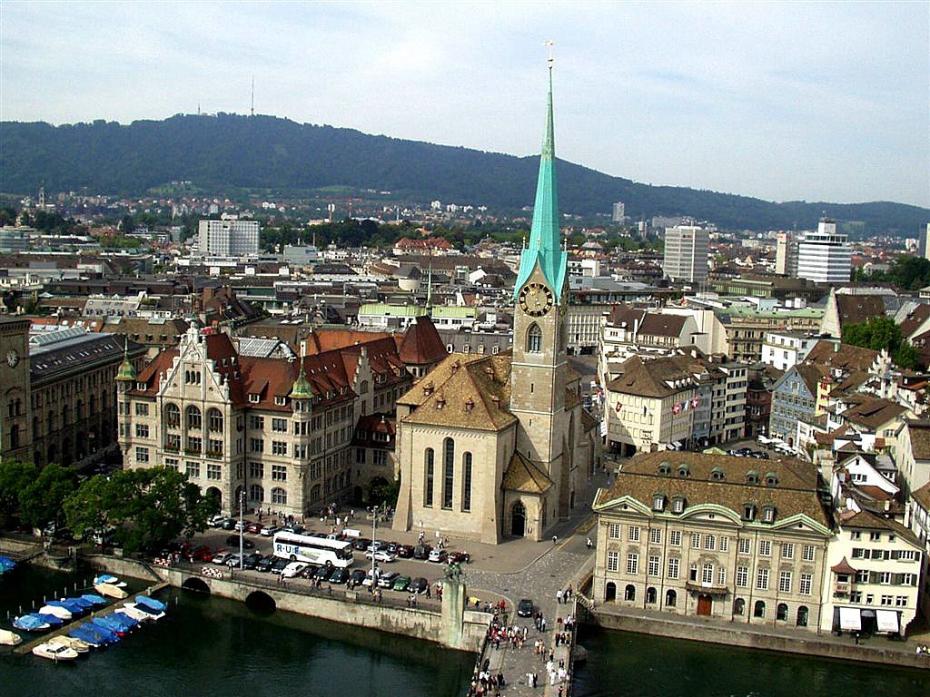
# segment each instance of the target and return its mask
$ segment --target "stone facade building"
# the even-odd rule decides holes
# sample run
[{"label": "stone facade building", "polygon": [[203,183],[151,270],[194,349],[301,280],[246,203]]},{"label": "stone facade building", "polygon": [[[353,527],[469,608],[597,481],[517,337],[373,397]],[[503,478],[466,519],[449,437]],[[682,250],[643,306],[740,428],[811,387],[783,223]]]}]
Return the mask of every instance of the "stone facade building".
[{"label": "stone facade building", "polygon": [[543,540],[553,524],[569,515],[578,493],[586,486],[593,471],[598,443],[595,421],[581,408],[579,377],[567,365],[566,313],[568,308],[567,253],[562,248],[557,201],[551,93],[529,244],[523,251],[513,295],[515,303],[513,351],[489,355],[452,354],[398,401],[396,454],[400,469],[400,490],[393,527],[399,530],[434,530],[487,543],[498,543],[504,535]]},{"label": "stone facade building", "polygon": [[795,459],[765,461],[685,452],[640,454],[624,465],[611,488],[599,490],[595,502],[597,546],[593,592],[595,604],[609,603],[677,614],[716,617],[746,623],[806,628],[814,632],[821,623],[821,594],[832,524],[831,515],[820,499],[817,470]]},{"label": "stone facade building", "polygon": [[30,320],[26,318],[0,318],[0,415],[0,457],[30,461],[40,466],[51,462],[81,468],[99,461],[109,452],[116,452],[116,386],[114,380],[121,362],[127,356],[132,362],[139,362],[145,349],[133,343],[124,345],[124,340],[116,335],[92,333],[76,328],[44,332],[30,339]]}]

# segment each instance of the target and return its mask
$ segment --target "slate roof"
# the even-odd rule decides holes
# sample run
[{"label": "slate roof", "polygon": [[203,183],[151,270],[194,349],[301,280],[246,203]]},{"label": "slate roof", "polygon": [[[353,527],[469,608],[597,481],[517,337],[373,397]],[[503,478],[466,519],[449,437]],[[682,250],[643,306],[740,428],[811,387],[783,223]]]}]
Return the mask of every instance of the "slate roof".
[{"label": "slate roof", "polygon": [[507,469],[503,475],[502,484],[502,489],[534,494],[546,493],[555,483],[535,465],[518,452],[514,452]]},{"label": "slate roof", "polygon": [[[821,503],[818,493],[818,474],[815,466],[792,458],[762,460],[692,452],[655,452],[636,455],[623,466],[613,485],[598,492],[594,506],[600,506],[624,496],[631,496],[651,510],[653,496],[658,493],[668,498],[684,497],[688,508],[699,504],[714,504],[726,507],[740,517],[745,504],[754,504],[758,511],[756,519],[760,521],[763,507],[774,506],[776,510],[775,523],[800,513],[827,528],[832,527],[832,518]],[[747,483],[747,476],[751,471],[758,474],[758,484]],[[671,474],[659,474],[659,468],[662,463],[669,463]],[[686,464],[690,473],[686,478],[679,475],[679,467]],[[722,471],[724,478],[721,482],[711,478],[714,470]],[[778,484],[768,485],[766,480],[768,473],[774,473]]]},{"label": "slate roof", "polygon": [[[62,374],[74,371],[80,372],[83,368],[110,362],[120,363],[124,352],[124,342],[123,337],[111,334],[93,333],[85,333],[58,341],[53,341],[43,345],[30,347],[29,366],[31,381],[36,384],[53,379]],[[131,341],[127,345],[130,356],[135,357],[145,352],[143,347]]]},{"label": "slate roof", "polygon": [[878,295],[867,295],[835,294],[839,322],[841,328],[851,324],[859,324],[867,321],[871,318],[885,316],[886,308],[884,300]]},{"label": "slate roof", "polygon": [[[815,364],[830,368],[840,368],[851,370],[868,371],[879,355],[878,351],[846,344],[836,344],[830,341],[819,340],[811,349],[803,362],[809,364]],[[858,297],[856,296],[837,296],[841,297]]]},{"label": "slate roof", "polygon": [[[633,355],[618,366],[619,376],[607,384],[607,389],[618,393],[657,398],[663,398],[692,387],[694,383],[692,374],[683,368],[677,357],[662,357],[644,360],[639,355]],[[682,386],[674,387],[668,384],[679,380]]]},{"label": "slate roof", "polygon": [[859,403],[852,406],[842,413],[842,417],[848,421],[874,430],[884,424],[899,416],[906,411],[905,407],[888,400],[863,396]]}]

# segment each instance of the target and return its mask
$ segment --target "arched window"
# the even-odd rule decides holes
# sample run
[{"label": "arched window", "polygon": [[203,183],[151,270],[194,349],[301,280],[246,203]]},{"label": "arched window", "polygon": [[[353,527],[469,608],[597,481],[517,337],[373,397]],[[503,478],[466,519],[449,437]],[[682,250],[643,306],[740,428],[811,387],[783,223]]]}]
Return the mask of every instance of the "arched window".
[{"label": "arched window", "polygon": [[677,601],[677,593],[673,590],[668,590],[666,594],[665,601],[665,607],[676,607]]},{"label": "arched window", "polygon": [[809,611],[806,606],[799,606],[797,613],[797,620],[796,622],[797,626],[804,627],[808,626]]},{"label": "arched window", "polygon": [[253,484],[249,486],[249,501],[260,503],[264,500],[264,491],[262,486],[257,484]]},{"label": "arched window", "polygon": [[55,416],[54,412],[50,410],[47,414],[47,434],[51,434],[55,429]]},{"label": "arched window", "polygon": [[656,588],[652,587],[648,587],[646,593],[646,604],[655,604],[657,601],[657,593]]},{"label": "arched window", "polygon": [[76,403],[76,419],[79,420],[84,417],[83,406],[83,401],[79,398]]},{"label": "arched window", "polygon": [[91,394],[89,398],[89,415],[92,416],[96,414],[96,395]]},{"label": "arched window", "polygon": [[540,353],[542,350],[542,331],[536,323],[532,323],[527,332],[526,345],[526,351],[530,353]]},{"label": "arched window", "polygon": [[425,476],[424,491],[424,506],[432,506],[433,502],[435,457],[433,448],[426,448],[424,456],[424,472]]},{"label": "arched window", "polygon": [[733,605],[733,614],[737,616],[742,616],[745,611],[745,600],[742,598],[736,598]]},{"label": "arched window", "polygon": [[34,416],[32,420],[32,436],[33,440],[37,439],[41,436],[40,429],[40,420],[38,417]]},{"label": "arched window", "polygon": [[624,599],[627,601],[635,601],[636,592],[634,584],[628,584],[625,589]]},{"label": "arched window", "polygon": [[180,427],[181,419],[179,407],[173,403],[168,403],[165,407],[165,422],[168,427]]},{"label": "arched window", "polygon": [[280,487],[276,487],[271,490],[271,500],[273,504],[287,504],[287,494],[286,490]]},{"label": "arched window", "polygon": [[776,610],[776,620],[781,621],[787,621],[788,611],[788,605],[784,603],[778,603]]},{"label": "arched window", "polygon": [[221,432],[223,429],[224,421],[222,413],[217,408],[212,408],[207,411],[208,429],[211,431]]},{"label": "arched window", "polygon": [[200,409],[192,405],[187,407],[186,412],[186,420],[187,428],[199,430],[202,426],[202,415]]},{"label": "arched window", "polygon": [[754,617],[761,618],[765,617],[765,605],[764,601],[760,600],[756,602],[754,608]]},{"label": "arched window", "polygon": [[470,511],[471,507],[472,470],[472,454],[466,451],[463,456],[462,489],[462,511]]},{"label": "arched window", "polygon": [[442,508],[452,508],[454,475],[454,459],[455,447],[453,438],[445,438],[443,445],[443,478],[442,501]]},{"label": "arched window", "polygon": [[20,447],[20,430],[19,425],[13,424],[10,429],[10,445],[9,443],[11,449],[16,449]]},{"label": "arched window", "polygon": [[605,602],[611,602],[616,600],[616,584],[613,582],[609,582],[606,584],[605,597]]}]

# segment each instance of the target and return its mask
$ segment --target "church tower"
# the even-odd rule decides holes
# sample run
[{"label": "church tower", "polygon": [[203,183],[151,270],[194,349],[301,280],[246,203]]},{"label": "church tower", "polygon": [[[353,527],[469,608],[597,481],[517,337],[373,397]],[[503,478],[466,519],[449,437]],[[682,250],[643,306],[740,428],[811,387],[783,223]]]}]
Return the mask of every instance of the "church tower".
[{"label": "church tower", "polygon": [[[568,455],[563,453],[566,428],[565,395],[567,372],[565,317],[568,299],[567,252],[562,249],[557,196],[557,181],[555,165],[552,90],[552,60],[550,56],[548,107],[529,244],[523,249],[514,294],[515,303],[510,411],[519,421],[516,448],[561,487],[567,472],[562,471]],[[566,513],[561,500],[568,492],[559,491],[559,515]]]}]

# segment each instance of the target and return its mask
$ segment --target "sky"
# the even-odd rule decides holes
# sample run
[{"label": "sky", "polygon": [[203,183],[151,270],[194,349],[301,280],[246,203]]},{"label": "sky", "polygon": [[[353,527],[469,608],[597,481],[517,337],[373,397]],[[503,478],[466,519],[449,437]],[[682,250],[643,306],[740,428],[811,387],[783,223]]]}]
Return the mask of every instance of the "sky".
[{"label": "sky", "polygon": [[553,40],[557,156],[601,171],[645,183],[686,186],[779,200],[852,202],[890,200],[930,207],[930,2],[727,3],[643,2],[330,2],[28,2],[5,0],[0,5],[0,119],[65,123],[103,119],[124,123],[198,111],[248,113],[253,75],[256,112],[396,137],[522,155],[539,153],[546,98],[546,40]]}]

